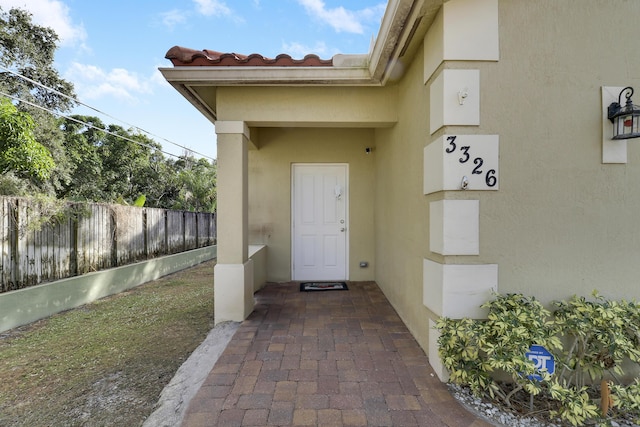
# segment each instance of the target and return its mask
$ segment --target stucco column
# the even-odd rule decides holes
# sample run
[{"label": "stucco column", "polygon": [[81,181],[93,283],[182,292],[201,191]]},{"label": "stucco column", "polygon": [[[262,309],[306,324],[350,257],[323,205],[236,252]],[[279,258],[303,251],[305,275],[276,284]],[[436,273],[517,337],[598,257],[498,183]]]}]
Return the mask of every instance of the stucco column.
[{"label": "stucco column", "polygon": [[215,125],[217,136],[217,149],[218,159],[217,184],[217,263],[214,269],[214,319],[216,324],[225,321],[243,321],[252,311],[254,306],[253,293],[253,263],[248,258],[248,158],[249,131],[248,126],[242,121],[218,121]]}]

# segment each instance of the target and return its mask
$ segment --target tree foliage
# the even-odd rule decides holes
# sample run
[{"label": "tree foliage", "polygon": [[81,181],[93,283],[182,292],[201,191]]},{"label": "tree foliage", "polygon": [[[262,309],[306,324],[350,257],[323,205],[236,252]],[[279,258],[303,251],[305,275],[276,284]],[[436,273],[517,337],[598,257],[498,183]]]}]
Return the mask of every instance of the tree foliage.
[{"label": "tree foliage", "polygon": [[184,165],[178,174],[178,180],[181,186],[181,190],[178,198],[178,202],[175,207],[186,210],[214,212],[217,206],[216,189],[217,171],[214,163],[214,166],[204,159],[200,159],[195,162],[191,159],[183,158],[181,162],[177,162],[177,165]]},{"label": "tree foliage", "polygon": [[7,12],[0,8],[0,66],[0,91],[15,98],[18,110],[28,113],[37,125],[33,130],[35,138],[40,144],[47,148],[54,162],[54,166],[49,172],[47,179],[24,186],[30,193],[37,191],[53,195],[69,178],[69,163],[62,145],[63,138],[55,113],[68,112],[74,105],[75,94],[72,83],[64,80],[54,66],[54,57],[59,38],[53,29],[33,24],[31,13],[14,7]]},{"label": "tree foliage", "polygon": [[[68,111],[72,108],[74,103],[70,98],[75,98],[73,84],[61,78],[59,73],[54,67],[54,57],[59,38],[53,29],[34,24],[30,13],[22,9],[14,8],[5,13],[0,7],[0,64],[16,74],[4,71],[0,74],[0,87],[19,98],[34,102],[44,107],[57,111]],[[44,86],[54,89],[57,93],[39,86],[31,81],[37,82]],[[32,81],[25,80],[15,74],[27,77]]]},{"label": "tree foliage", "polygon": [[[98,129],[103,129],[104,125],[98,118],[81,116],[71,116],[79,121],[64,119],[60,121],[60,126],[64,134],[64,145],[67,157],[71,165],[69,169],[70,180],[59,189],[58,196],[74,199],[80,199],[97,201],[105,199],[102,193],[102,161],[98,149],[104,138],[104,132]],[[83,122],[96,128],[87,127]]]},{"label": "tree foliage", "polygon": [[99,118],[90,116],[63,116],[75,106],[73,84],[64,80],[54,66],[54,57],[59,38],[53,29],[34,24],[30,13],[20,9],[5,10],[0,10],[0,91],[10,96],[13,101],[0,95],[0,195],[22,195],[39,193],[66,199],[100,202],[112,202],[197,211],[214,211],[216,206],[216,165],[204,159],[196,159],[187,152],[177,160],[165,159],[159,144],[140,132],[116,125],[103,123]]},{"label": "tree foliage", "polygon": [[77,200],[134,204],[139,203],[142,195],[145,206],[210,212],[215,210],[216,190],[216,166],[205,159],[196,159],[187,153],[176,161],[164,158],[160,145],[143,134],[115,125],[106,125],[97,117],[75,115],[60,122],[65,136],[65,148],[72,165],[70,182],[60,191],[59,196]]},{"label": "tree foliage", "polygon": [[6,98],[1,98],[0,103],[0,172],[13,171],[17,176],[29,179],[47,180],[55,166],[52,157],[46,147],[36,141],[34,134],[35,123],[28,114],[21,112]]}]

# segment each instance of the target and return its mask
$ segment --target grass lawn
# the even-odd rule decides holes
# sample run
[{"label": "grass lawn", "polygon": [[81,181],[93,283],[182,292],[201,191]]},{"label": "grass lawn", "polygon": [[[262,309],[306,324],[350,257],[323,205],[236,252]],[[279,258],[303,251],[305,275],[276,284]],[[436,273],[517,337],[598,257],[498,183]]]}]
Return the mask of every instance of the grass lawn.
[{"label": "grass lawn", "polygon": [[213,325],[213,275],[214,261],[209,261],[131,290],[0,334],[0,426],[140,426],[153,410],[161,392],[180,366],[206,337]]}]

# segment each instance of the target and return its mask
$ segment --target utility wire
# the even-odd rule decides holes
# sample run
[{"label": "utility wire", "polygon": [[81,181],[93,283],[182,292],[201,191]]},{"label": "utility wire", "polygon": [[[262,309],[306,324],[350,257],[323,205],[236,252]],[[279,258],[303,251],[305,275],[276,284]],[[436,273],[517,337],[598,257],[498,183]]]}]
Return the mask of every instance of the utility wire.
[{"label": "utility wire", "polygon": [[[0,68],[14,75],[40,87],[44,89],[52,92],[76,103],[128,126],[171,144],[193,153],[214,161],[217,159],[193,150],[185,146],[175,143],[132,124],[130,124],[96,108],[93,107],[79,100],[61,92],[55,89],[42,84],[28,77],[18,73],[4,66],[0,65]],[[21,102],[29,103],[28,102],[20,99]],[[62,114],[58,114],[67,117]],[[177,157],[181,156],[174,156]]]},{"label": "utility wire", "polygon": [[152,150],[158,150],[164,154],[178,158],[182,156],[175,155],[144,143],[129,138],[95,126],[89,123],[84,122],[80,120],[64,114],[54,111],[42,106],[36,104],[13,95],[0,91],[0,95],[2,95],[13,99],[48,112],[55,115],[63,117],[71,121],[81,124],[85,126],[125,140]]}]

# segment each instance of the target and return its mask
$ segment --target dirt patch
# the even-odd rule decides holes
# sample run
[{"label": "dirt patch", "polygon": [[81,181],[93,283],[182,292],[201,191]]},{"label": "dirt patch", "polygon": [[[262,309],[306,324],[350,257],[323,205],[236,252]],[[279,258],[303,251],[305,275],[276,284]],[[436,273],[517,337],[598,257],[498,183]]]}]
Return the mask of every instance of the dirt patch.
[{"label": "dirt patch", "polygon": [[213,325],[213,260],[136,288],[10,331],[0,334],[0,426],[49,425],[79,426],[84,425],[141,425],[153,411],[162,391],[182,364],[207,336]]}]

